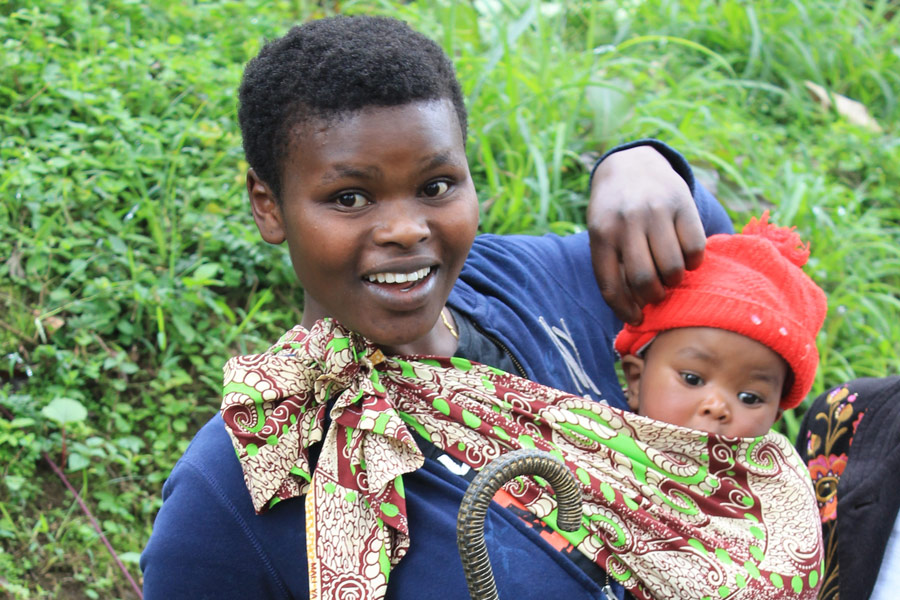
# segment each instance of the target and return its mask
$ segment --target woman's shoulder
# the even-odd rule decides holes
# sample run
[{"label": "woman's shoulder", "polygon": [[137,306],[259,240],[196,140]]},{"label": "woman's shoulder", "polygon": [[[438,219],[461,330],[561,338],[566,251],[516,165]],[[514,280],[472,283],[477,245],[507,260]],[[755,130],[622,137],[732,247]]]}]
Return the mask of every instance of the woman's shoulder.
[{"label": "woman's shoulder", "polygon": [[[218,482],[222,482],[241,474],[240,465],[234,452],[232,443],[220,414],[216,412],[201,428],[195,435],[182,456],[175,465],[169,479],[177,478],[183,471],[195,471]],[[242,478],[238,478],[242,485]]]},{"label": "woman's shoulder", "polygon": [[304,545],[302,519],[303,501],[287,502],[262,518],[256,518],[244,481],[241,468],[221,417],[217,413],[200,429],[173,469],[163,488],[163,502],[155,521],[152,535],[140,559],[145,581],[145,598],[194,597],[234,597],[235,590],[255,589],[259,598],[288,598],[305,589],[305,574],[298,574],[295,560],[288,559],[288,555],[302,556]]},{"label": "woman's shoulder", "polygon": [[489,233],[481,234],[476,237],[469,258],[477,258],[482,255],[489,255],[499,254],[508,256],[511,252],[516,253],[511,257],[521,260],[537,260],[545,263],[548,256],[589,253],[589,244],[586,231],[564,235],[560,235],[553,233],[547,233],[540,235],[518,234],[495,234]]}]

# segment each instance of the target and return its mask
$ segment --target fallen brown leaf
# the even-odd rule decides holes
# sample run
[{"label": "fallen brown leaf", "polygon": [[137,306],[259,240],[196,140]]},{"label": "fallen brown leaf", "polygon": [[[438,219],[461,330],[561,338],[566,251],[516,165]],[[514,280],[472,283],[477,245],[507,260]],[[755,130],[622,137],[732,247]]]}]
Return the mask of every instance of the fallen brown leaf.
[{"label": "fallen brown leaf", "polygon": [[846,118],[850,122],[875,132],[881,132],[882,129],[875,119],[869,114],[866,107],[861,103],[836,93],[830,93],[826,88],[807,80],[804,84],[811,97],[827,110],[834,108],[838,114]]}]

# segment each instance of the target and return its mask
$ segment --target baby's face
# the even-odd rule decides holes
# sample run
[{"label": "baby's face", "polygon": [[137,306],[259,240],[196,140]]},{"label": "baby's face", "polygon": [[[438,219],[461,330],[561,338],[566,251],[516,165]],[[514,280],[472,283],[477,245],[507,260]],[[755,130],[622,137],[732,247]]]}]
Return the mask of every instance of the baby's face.
[{"label": "baby's face", "polygon": [[642,359],[629,355],[623,358],[623,366],[628,382],[628,405],[639,414],[681,426],[733,437],[754,437],[766,434],[782,412],[779,408],[788,367],[782,357],[763,344],[737,333],[715,328],[693,327],[675,329],[663,332],[654,339]]},{"label": "baby's face", "polygon": [[282,207],[273,214],[259,211],[251,188],[255,217],[265,240],[275,243],[287,240],[293,266],[306,294],[302,325],[309,327],[319,318],[330,316],[389,350],[408,353],[428,350],[427,342],[470,249],[478,226],[478,206],[456,114],[450,101],[426,101],[391,107],[370,107],[331,121],[314,120],[298,128],[283,168]]}]

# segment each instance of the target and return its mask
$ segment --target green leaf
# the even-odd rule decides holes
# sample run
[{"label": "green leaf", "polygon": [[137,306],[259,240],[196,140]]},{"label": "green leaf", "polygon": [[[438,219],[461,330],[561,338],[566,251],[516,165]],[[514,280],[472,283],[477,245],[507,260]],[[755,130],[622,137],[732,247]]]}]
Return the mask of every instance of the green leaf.
[{"label": "green leaf", "polygon": [[139,564],[140,553],[131,551],[129,552],[124,552],[119,554],[119,557],[122,562],[128,564]]},{"label": "green leaf", "polygon": [[71,453],[68,457],[68,471],[78,471],[84,469],[90,465],[90,459],[80,454],[75,453]]},{"label": "green leaf", "polygon": [[40,411],[45,417],[61,425],[68,423],[85,421],[87,415],[87,411],[83,405],[78,401],[70,398],[58,397]]},{"label": "green leaf", "polygon": [[220,270],[220,265],[216,263],[207,263],[199,266],[193,273],[193,277],[198,280],[205,280],[214,278]]},{"label": "green leaf", "polygon": [[10,491],[14,493],[19,491],[23,486],[25,482],[25,478],[21,476],[15,475],[7,475],[4,479],[4,481]]}]

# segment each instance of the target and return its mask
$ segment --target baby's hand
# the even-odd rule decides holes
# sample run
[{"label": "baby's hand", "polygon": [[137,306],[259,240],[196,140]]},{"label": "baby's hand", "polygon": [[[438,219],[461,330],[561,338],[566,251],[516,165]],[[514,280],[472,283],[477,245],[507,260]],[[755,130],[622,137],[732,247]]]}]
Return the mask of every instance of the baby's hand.
[{"label": "baby's hand", "polygon": [[706,239],[701,220],[687,184],[662,155],[650,146],[638,146],[610,154],[596,169],[592,182],[587,217],[594,273],[604,298],[617,316],[624,321],[636,325],[642,320],[641,306],[660,301],[665,297],[665,286],[677,285],[682,279],[685,269],[694,269],[702,262]]}]

